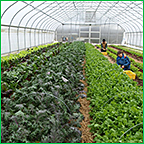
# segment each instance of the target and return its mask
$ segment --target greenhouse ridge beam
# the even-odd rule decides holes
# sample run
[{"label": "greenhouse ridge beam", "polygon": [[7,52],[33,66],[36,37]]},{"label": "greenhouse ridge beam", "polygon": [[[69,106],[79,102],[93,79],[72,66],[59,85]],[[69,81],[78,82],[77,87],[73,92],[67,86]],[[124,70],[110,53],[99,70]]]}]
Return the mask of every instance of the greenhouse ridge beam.
[{"label": "greenhouse ridge beam", "polygon": [[[97,24],[87,23],[89,24],[78,23],[80,24],[72,23],[64,23],[64,25],[80,25],[91,26],[89,25],[93,26],[97,26],[104,25],[110,24],[108,23],[104,24],[106,23]],[[118,24],[116,23],[109,23],[112,24]]]}]

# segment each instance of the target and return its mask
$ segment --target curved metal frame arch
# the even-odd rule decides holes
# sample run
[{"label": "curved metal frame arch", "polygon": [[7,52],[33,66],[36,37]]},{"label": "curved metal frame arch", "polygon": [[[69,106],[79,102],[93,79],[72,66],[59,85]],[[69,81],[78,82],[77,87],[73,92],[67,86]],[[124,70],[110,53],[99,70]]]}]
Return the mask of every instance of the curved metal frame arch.
[{"label": "curved metal frame arch", "polygon": [[[118,7],[125,8],[125,11],[129,6],[128,4],[126,8],[118,4],[120,6]],[[124,16],[123,15],[119,15],[119,16],[120,17]],[[116,16],[114,16],[115,19],[118,15]],[[135,4],[133,2],[130,4]],[[132,14],[130,10],[129,12]],[[129,17],[131,17],[132,18],[130,14]],[[126,3],[121,2],[124,4]],[[120,22],[119,25],[121,24]],[[123,18],[122,19],[123,21]],[[131,19],[130,18],[130,20],[131,20]],[[128,22],[129,22],[129,21],[128,20]],[[139,22],[139,24],[140,24],[140,23]],[[136,23],[136,25],[137,25],[137,24]],[[129,24],[129,26],[130,26],[130,25]],[[139,27],[138,26],[138,28],[139,28]]]},{"label": "curved metal frame arch", "polygon": [[[9,42],[9,46],[10,52],[11,54],[11,45],[10,34],[10,30],[12,22],[17,14],[28,6],[27,4],[26,6],[22,7],[19,11],[18,10],[16,14],[15,12],[15,14],[11,20],[10,23],[8,31]],[[30,3],[34,3],[32,2],[34,1],[30,2]],[[18,50],[19,52],[19,49]]]},{"label": "curved metal frame arch", "polygon": [[[49,20],[49,18],[45,17],[39,20],[39,22],[37,23],[36,28],[37,28],[40,21],[42,21],[40,26],[39,26],[39,29],[41,29],[41,26],[43,25],[43,23],[45,23],[46,21],[50,21],[51,23],[52,19],[51,20]],[[52,9],[55,7],[57,7],[57,6],[54,6]],[[33,22],[33,25],[36,20]],[[45,18],[47,18],[46,20]],[[47,12],[48,12],[48,11]],[[52,12],[53,13],[53,12]],[[55,18],[56,18],[56,17]],[[45,20],[44,19],[45,19]],[[43,20],[43,21],[42,20]],[[44,28],[43,29],[44,29]]]},{"label": "curved metal frame arch", "polygon": [[[47,16],[55,20],[60,23],[62,23],[62,22],[58,20],[47,14],[41,10],[37,9],[39,12],[41,12]],[[31,45],[31,28],[30,30],[30,47]],[[28,4],[30,6],[35,9],[36,9],[35,7],[30,4]],[[26,4],[27,4],[26,2],[22,1],[23,2]],[[32,26],[31,25],[31,27],[32,27]],[[41,32],[41,34],[42,34],[42,33]]]},{"label": "curved metal frame arch", "polygon": [[[39,6],[43,5],[46,1],[43,2],[36,6],[31,5],[34,1],[28,3],[25,1],[21,1],[22,2],[26,4],[26,6],[22,6],[12,17],[8,26],[8,32],[9,50],[11,54],[11,31],[13,21],[17,15],[19,13],[25,9],[26,7],[30,6],[33,8],[25,14],[23,16],[20,20],[17,27],[17,42],[18,52],[20,48],[20,46],[19,29],[24,27],[20,26],[25,17],[29,15],[32,11],[36,10],[39,12],[37,12],[30,17],[27,21],[24,28],[24,43],[25,49],[26,47],[26,28],[30,29],[30,47],[31,45],[31,31],[34,30],[34,43],[36,46],[36,33],[37,29],[39,34],[40,30],[41,32],[41,39],[42,37],[41,43],[43,39],[44,36],[44,41],[46,41],[45,39],[46,33],[42,33],[43,29],[45,31],[53,31],[53,32],[57,30],[59,26],[63,25],[65,21],[66,22],[70,20],[72,21],[73,16],[78,16],[78,17],[80,21],[80,17],[78,15],[80,15],[79,10],[83,9],[82,13],[83,11],[84,13],[88,6],[90,9],[90,5],[81,1],[77,3],[75,2],[57,2],[57,1],[49,3],[50,4],[42,9],[39,9]],[[105,25],[109,19],[124,29],[126,33],[129,33],[129,35],[133,36],[133,40],[135,33],[143,31],[142,28],[143,26],[141,22],[142,20],[141,16],[142,16],[141,12],[137,11],[137,9],[143,10],[141,6],[140,8],[141,3],[129,2],[129,3],[121,1],[122,5],[118,2],[120,1],[117,1],[113,3],[108,3],[108,7],[105,7],[105,3],[103,2],[91,2],[91,7],[93,3],[96,7],[95,12],[100,13],[101,15],[99,19],[100,23],[102,18],[105,17]],[[7,7],[4,11],[1,16],[1,20],[2,19],[10,8],[16,4],[18,4],[18,0]],[[32,22],[32,23],[29,28],[27,26],[34,16],[37,16],[36,17]],[[104,10],[102,13],[98,11],[97,10],[99,6]],[[114,13],[115,9],[113,11],[114,6],[115,7],[119,10],[116,14]],[[49,6],[54,4],[58,4],[56,5],[55,5],[51,8],[50,9]],[[125,17],[121,12],[127,12]],[[47,12],[42,11],[47,8],[49,8],[48,10]],[[41,18],[39,18],[43,15],[47,15],[45,17]],[[40,39],[39,37],[40,35],[38,34],[38,42],[38,44]],[[54,12],[53,8],[58,7]],[[38,16],[35,15],[42,13],[42,15]],[[36,25],[34,28],[32,26]],[[48,14],[46,13],[51,12]],[[135,4],[136,8],[134,6]],[[74,21],[76,21],[75,18]],[[134,21],[137,20],[139,21]]]},{"label": "curved metal frame arch", "polygon": [[[24,34],[25,36],[26,30],[26,28],[28,24],[33,17],[39,13],[40,12],[38,12],[34,14],[30,17],[25,26]],[[47,7],[48,7],[54,3],[56,3],[54,2],[52,3],[49,4],[49,5],[42,9],[42,10],[46,8]],[[26,41],[25,38],[24,36],[24,40]],[[25,46],[26,48],[26,44],[25,42]],[[38,34],[38,36],[39,36],[39,35]]]},{"label": "curved metal frame arch", "polygon": [[[128,24],[129,25],[128,29],[130,29],[130,25]],[[118,22],[116,22],[113,20],[112,21],[116,23]],[[119,5],[120,7],[125,8],[123,7]],[[121,15],[118,16],[121,17]],[[120,23],[117,24],[121,25],[120,24]],[[117,21],[117,19],[115,20]],[[122,19],[123,21],[123,18]],[[118,21],[119,21],[119,20],[118,19]],[[106,23],[106,22],[105,21],[105,23]],[[135,29],[135,28],[134,27],[134,29]]]},{"label": "curved metal frame arch", "polygon": [[15,2],[8,7],[6,9],[3,13],[1,17],[1,19],[2,19],[4,15],[10,7],[11,7],[19,1],[17,1]]},{"label": "curved metal frame arch", "polygon": [[[30,13],[36,9],[33,9],[31,10],[22,17],[18,25],[17,33],[17,37],[18,43],[17,42],[18,45],[18,49],[19,47],[19,28],[21,23],[26,16]],[[42,3],[36,7],[36,8],[44,4],[46,1]],[[26,46],[26,40],[24,39],[25,46]],[[25,38],[25,35],[24,36]],[[27,47],[25,47],[25,48],[26,48]]]},{"label": "curved metal frame arch", "polygon": [[[51,20],[53,19],[49,20],[49,19],[44,20],[45,17],[46,18],[45,16],[44,18],[40,19],[36,26],[36,28],[37,28],[40,21],[45,20],[42,22],[41,21],[41,26],[40,24],[39,28],[40,30],[42,26],[45,21],[53,21]],[[44,27],[41,29],[46,30],[50,31],[51,30],[45,29],[44,28]],[[53,9],[55,7],[57,7],[57,5],[52,8]],[[62,3],[62,2],[61,1],[61,3]],[[68,5],[68,2],[67,3]],[[53,13],[53,12],[52,11],[52,13]],[[55,18],[56,18],[56,17],[55,16]],[[62,16],[62,18],[63,18],[63,17]]]},{"label": "curved metal frame arch", "polygon": [[[44,29],[48,29],[48,25],[50,25],[51,26],[53,23],[50,21],[47,26],[46,26],[47,23],[44,25]],[[70,10],[73,10],[72,12],[75,11],[75,9],[74,10],[73,9],[70,9]],[[71,13],[70,11],[69,13]],[[70,18],[68,20],[72,18]],[[62,15],[62,13],[61,14]],[[67,21],[65,20],[65,21]],[[46,28],[45,28],[46,27]]]},{"label": "curved metal frame arch", "polygon": [[[63,15],[63,13],[59,11],[60,13],[60,15],[55,16],[56,18],[62,15]],[[50,19],[49,24],[52,24],[52,20],[51,21]],[[44,27],[45,27],[45,25],[48,23],[44,24],[43,28]],[[68,10],[73,10],[74,9],[70,9]],[[71,5],[72,4],[68,5],[71,6]],[[67,3],[69,3],[68,1]],[[46,22],[45,20],[44,22]],[[68,11],[68,12],[69,12],[70,11]],[[59,14],[59,13],[58,12],[58,14]],[[69,19],[69,18],[68,17],[68,19]],[[44,28],[44,29],[45,29],[45,28]]]},{"label": "curved metal frame arch", "polygon": [[[43,18],[38,21],[36,27],[35,25],[34,35],[35,33],[37,28],[40,29],[42,28],[38,28],[38,26],[40,22],[41,21],[45,18]],[[39,16],[33,21],[32,25],[31,23],[31,28],[33,26],[36,21],[36,19],[37,21],[39,17],[40,18],[43,14]],[[46,11],[48,12],[54,8],[55,7],[57,6],[53,6],[50,10]],[[47,17],[46,15],[45,17]],[[43,23],[42,21],[41,23]],[[48,17],[48,19],[49,19],[49,18]],[[39,29],[39,31],[40,31],[40,30]],[[30,32],[31,34],[31,31]],[[41,34],[42,34],[42,33],[41,32]],[[38,34],[38,36],[39,36],[39,35]],[[41,36],[42,38],[42,35]],[[38,37],[38,39],[39,39],[39,38]]]},{"label": "curved metal frame arch", "polygon": [[[73,16],[69,19],[67,21],[73,18],[73,17],[78,16],[81,12],[78,13],[77,11],[77,14]],[[46,26],[46,30],[47,29],[49,24]],[[84,7],[83,10],[84,12]],[[56,24],[53,26],[54,27]],[[57,29],[56,27],[55,30]],[[76,7],[75,9],[77,9]],[[81,3],[80,2],[80,4],[81,4]],[[78,5],[77,4],[77,6],[78,6]],[[66,23],[66,20],[65,21]],[[51,25],[52,25],[52,24],[51,23]],[[59,26],[59,25],[58,24],[58,26]]]}]

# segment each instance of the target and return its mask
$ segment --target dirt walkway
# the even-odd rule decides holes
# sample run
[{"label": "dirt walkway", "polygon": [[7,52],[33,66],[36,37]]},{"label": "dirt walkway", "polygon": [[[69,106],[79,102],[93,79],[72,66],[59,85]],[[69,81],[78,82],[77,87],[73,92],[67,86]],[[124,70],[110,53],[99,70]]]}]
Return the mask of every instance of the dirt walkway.
[{"label": "dirt walkway", "polygon": [[[107,55],[104,56],[107,58],[108,58],[109,62],[113,64],[116,62],[114,61]],[[100,52],[101,52],[100,49],[95,48]]]},{"label": "dirt walkway", "polygon": [[[79,111],[84,115],[84,120],[79,124],[81,124],[81,128],[78,129],[81,131],[82,131],[82,137],[81,135],[82,141],[81,143],[94,143],[93,140],[92,133],[90,132],[90,128],[88,128],[88,125],[90,125],[90,117],[89,115],[90,109],[89,107],[90,101],[87,100],[87,98],[81,98],[81,96],[78,100],[79,103],[80,101],[81,106]],[[86,81],[82,80],[80,80],[85,86],[84,91],[86,92],[85,94],[84,92],[83,94],[87,95],[87,85]],[[83,74],[85,78],[85,69],[84,71],[85,66],[84,65],[86,64],[86,60],[84,60],[83,69]]]},{"label": "dirt walkway", "polygon": [[[128,57],[132,58],[135,62],[138,62],[138,63],[143,63],[142,61],[140,61],[132,57],[130,55],[127,54],[128,55]],[[119,50],[113,47],[109,46],[110,48],[112,48],[117,51]],[[125,53],[125,52],[124,52]],[[126,55],[126,54],[125,54]]]}]

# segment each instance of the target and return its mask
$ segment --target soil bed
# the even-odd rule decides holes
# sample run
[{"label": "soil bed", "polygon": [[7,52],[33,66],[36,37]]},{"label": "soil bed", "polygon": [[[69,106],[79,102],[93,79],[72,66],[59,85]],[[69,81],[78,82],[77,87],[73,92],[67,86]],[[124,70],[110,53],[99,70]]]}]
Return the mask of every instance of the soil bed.
[{"label": "soil bed", "polygon": [[125,51],[112,46],[108,46],[111,48],[114,48],[112,49],[119,51],[117,50],[121,50],[122,51],[130,57],[134,59],[135,61],[136,62],[143,63],[143,57],[139,57],[136,55],[134,55],[130,53]]},{"label": "soil bed", "polygon": [[[82,137],[81,135],[82,140],[81,143],[94,143],[93,141],[93,137],[91,131],[90,133],[90,128],[88,128],[88,125],[90,125],[90,120],[91,120],[89,115],[90,109],[89,107],[90,101],[87,100],[87,98],[81,98],[81,96],[78,100],[78,101],[81,105],[80,109],[79,111],[83,114],[84,118],[84,120],[80,123],[81,127],[81,128],[78,129],[82,132]],[[87,85],[86,81],[82,80],[79,80],[85,85],[84,90],[85,92],[82,94],[88,95],[86,94],[87,92]],[[85,74],[85,67],[84,65],[86,64],[86,60],[84,60],[83,69],[83,74],[86,79]]]}]

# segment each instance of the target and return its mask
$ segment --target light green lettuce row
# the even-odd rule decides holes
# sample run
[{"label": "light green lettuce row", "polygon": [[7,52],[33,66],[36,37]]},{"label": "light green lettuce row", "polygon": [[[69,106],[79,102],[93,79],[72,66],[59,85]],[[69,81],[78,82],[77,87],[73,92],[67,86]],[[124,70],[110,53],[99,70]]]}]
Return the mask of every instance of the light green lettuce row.
[{"label": "light green lettuce row", "polygon": [[16,54],[10,54],[9,56],[5,56],[1,57],[1,62],[12,60],[24,57],[28,54],[32,54],[30,53],[37,51],[42,48],[50,46],[57,44],[58,43],[51,43],[53,44],[41,45],[37,47],[33,47],[28,50],[23,50]]},{"label": "light green lettuce row", "polygon": [[142,126],[143,118],[143,112],[142,110],[143,106],[142,91],[142,87],[137,86],[137,82],[130,79],[128,75],[124,74],[122,69],[116,64],[111,64],[106,57],[105,57],[97,50],[92,45],[87,43],[86,46],[86,72],[88,87],[87,99],[90,100],[90,115],[92,119],[89,126],[94,137],[94,141],[98,143],[120,143],[118,142],[132,143],[134,142],[139,143],[143,142],[143,124]]}]

